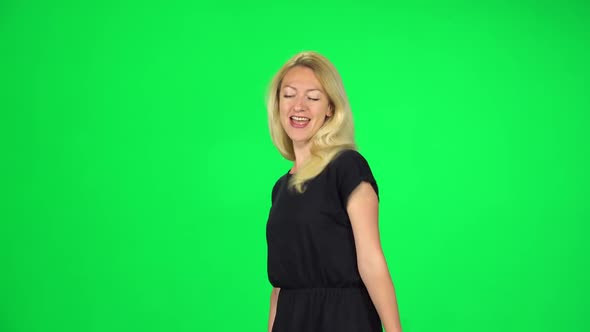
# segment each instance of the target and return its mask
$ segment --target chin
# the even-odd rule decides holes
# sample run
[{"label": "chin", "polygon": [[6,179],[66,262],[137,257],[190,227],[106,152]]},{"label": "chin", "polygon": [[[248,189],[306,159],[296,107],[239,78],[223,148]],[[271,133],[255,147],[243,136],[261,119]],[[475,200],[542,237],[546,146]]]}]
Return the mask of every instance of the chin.
[{"label": "chin", "polygon": [[293,137],[295,138],[291,138],[291,140],[294,144],[296,143],[303,144],[307,143],[312,139],[309,137]]}]

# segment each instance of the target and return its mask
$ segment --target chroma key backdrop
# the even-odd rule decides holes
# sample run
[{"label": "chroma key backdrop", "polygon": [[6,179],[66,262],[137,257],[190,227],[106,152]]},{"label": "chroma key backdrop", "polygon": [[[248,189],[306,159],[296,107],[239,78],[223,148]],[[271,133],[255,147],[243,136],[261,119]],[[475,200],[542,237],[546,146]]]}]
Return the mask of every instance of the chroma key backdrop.
[{"label": "chroma key backdrop", "polygon": [[291,167],[274,148],[269,136],[264,99],[269,80],[285,61],[301,50],[314,50],[328,57],[338,67],[351,103],[359,149],[370,163],[380,188],[380,225],[382,244],[397,293],[402,325],[406,332],[590,331],[589,220],[590,9],[587,1],[257,1],[30,1],[2,0],[0,8],[0,332],[103,332],[266,331],[271,286],[267,278],[265,229],[273,183]]}]

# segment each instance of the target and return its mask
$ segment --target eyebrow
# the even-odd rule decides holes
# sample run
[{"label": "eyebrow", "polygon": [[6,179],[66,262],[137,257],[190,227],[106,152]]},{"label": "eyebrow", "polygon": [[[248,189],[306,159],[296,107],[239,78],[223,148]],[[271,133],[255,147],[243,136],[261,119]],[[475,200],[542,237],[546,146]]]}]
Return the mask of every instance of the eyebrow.
[{"label": "eyebrow", "polygon": [[[323,90],[318,88],[313,88],[311,89],[307,89],[306,92],[312,91],[316,90],[322,92],[323,94]],[[288,87],[293,89],[296,90],[297,90],[296,88],[290,85],[286,85],[282,88],[284,88]]]}]

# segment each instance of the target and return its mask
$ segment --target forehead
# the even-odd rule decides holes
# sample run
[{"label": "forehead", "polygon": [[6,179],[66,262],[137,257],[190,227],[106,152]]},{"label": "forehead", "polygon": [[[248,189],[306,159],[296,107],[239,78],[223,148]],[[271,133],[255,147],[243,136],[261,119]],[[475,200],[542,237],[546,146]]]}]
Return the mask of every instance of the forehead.
[{"label": "forehead", "polygon": [[288,85],[297,89],[322,89],[322,86],[318,79],[313,70],[307,67],[301,66],[297,66],[290,69],[285,75],[282,81],[281,87]]}]

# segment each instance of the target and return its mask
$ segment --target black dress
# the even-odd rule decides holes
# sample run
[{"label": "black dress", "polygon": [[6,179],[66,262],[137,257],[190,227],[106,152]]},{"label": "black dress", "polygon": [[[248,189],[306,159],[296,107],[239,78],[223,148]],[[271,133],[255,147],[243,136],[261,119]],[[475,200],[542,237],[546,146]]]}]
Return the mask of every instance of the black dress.
[{"label": "black dress", "polygon": [[381,322],[358,271],[354,238],[346,207],[346,201],[352,191],[363,181],[369,182],[378,194],[378,188],[367,161],[356,150],[345,150],[332,160],[320,174],[308,182],[304,194],[298,194],[288,188],[289,173],[281,176],[274,186],[272,192],[272,203],[266,230],[268,250],[268,277],[272,286],[280,288],[275,319],[272,332],[367,332],[382,331]]}]

